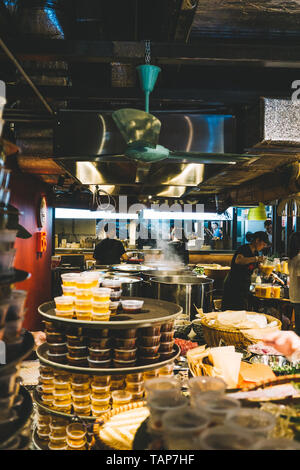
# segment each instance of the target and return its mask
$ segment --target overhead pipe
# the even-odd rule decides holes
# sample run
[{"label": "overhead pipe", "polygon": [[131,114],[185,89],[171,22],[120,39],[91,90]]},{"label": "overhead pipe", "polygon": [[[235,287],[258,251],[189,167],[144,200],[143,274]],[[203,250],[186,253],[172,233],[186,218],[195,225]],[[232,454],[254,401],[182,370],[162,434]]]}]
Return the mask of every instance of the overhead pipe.
[{"label": "overhead pipe", "polygon": [[259,202],[268,203],[300,192],[300,163],[297,161],[285,166],[276,173],[272,173],[272,175],[264,174],[256,180],[252,180],[247,184],[241,186],[235,189],[230,190],[222,194],[222,198],[227,201],[228,207],[231,205],[251,205],[256,204]]}]

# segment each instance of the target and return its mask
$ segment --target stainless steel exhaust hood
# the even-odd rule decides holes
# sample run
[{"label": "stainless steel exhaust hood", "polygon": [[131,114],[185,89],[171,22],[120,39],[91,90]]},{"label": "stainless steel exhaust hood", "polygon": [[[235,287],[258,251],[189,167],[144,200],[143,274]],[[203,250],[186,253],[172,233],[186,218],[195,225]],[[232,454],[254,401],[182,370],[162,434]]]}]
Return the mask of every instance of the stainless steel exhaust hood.
[{"label": "stainless steel exhaust hood", "polygon": [[[193,163],[186,164],[179,161],[172,162],[168,160],[150,164],[137,163],[127,159],[124,155],[126,145],[109,112],[100,113],[91,111],[60,111],[54,134],[55,159],[69,172],[83,184],[88,186],[97,185],[111,194],[116,195],[123,194],[140,196],[179,197],[185,192],[187,187],[194,187],[221,171],[226,165],[208,165]],[[235,118],[230,115],[188,114],[165,112],[152,113],[159,118],[162,124],[159,143],[171,150],[212,153],[235,152]]]}]

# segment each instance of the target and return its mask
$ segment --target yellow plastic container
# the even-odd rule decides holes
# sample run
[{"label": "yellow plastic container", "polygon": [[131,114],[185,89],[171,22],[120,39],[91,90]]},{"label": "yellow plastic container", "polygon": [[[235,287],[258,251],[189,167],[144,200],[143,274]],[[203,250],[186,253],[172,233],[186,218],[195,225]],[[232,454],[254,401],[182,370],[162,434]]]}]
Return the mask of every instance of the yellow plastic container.
[{"label": "yellow plastic container", "polygon": [[108,313],[109,311],[110,301],[102,302],[97,302],[93,301],[92,305],[92,309],[93,313],[100,314]]},{"label": "yellow plastic container", "polygon": [[280,286],[273,286],[272,289],[272,296],[275,298],[280,298],[281,289]]}]

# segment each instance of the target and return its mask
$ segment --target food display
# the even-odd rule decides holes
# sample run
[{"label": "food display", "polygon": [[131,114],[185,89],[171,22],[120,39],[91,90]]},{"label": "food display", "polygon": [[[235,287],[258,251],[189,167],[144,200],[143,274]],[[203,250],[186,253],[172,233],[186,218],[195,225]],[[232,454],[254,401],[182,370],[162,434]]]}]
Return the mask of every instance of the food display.
[{"label": "food display", "polygon": [[[145,393],[145,381],[154,378],[173,377],[174,360],[179,354],[179,348],[174,342],[174,320],[181,312],[181,308],[174,304],[157,300],[128,298],[122,301],[125,308],[139,310],[139,314],[134,312],[129,316],[128,312],[117,313],[114,321],[96,323],[89,320],[79,322],[73,319],[53,315],[53,303],[46,304],[40,311],[44,317],[46,336],[47,341],[38,348],[37,354],[41,362],[39,384],[35,393],[35,401],[41,409],[55,415],[71,418],[77,416],[84,420],[94,420],[109,412],[113,412],[121,407],[134,407],[143,400]],[[93,287],[92,295],[99,296],[110,295],[109,288],[117,292],[120,288],[120,282],[110,283],[110,287]],[[67,438],[61,444],[62,448],[66,447],[83,448],[87,442],[69,443]],[[48,437],[48,449],[56,448],[50,433]],[[86,294],[81,284],[76,293],[82,295]],[[64,295],[62,303],[70,302],[71,296]],[[112,436],[116,431],[106,428],[107,436]],[[90,299],[80,298],[80,302],[90,302]],[[123,434],[129,439],[130,432]],[[107,302],[106,296],[102,303]],[[87,281],[80,279],[80,283]]]},{"label": "food display", "polygon": [[180,347],[181,353],[181,355],[185,356],[187,352],[191,349],[198,347],[198,343],[187,340],[182,339],[178,338],[175,338],[175,344],[176,344]]}]

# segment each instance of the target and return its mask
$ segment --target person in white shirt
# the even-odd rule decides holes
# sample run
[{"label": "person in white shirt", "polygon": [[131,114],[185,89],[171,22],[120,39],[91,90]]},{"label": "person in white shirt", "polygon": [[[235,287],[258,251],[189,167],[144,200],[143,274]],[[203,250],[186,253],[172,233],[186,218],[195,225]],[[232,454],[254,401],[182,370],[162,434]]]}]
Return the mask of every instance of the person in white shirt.
[{"label": "person in white shirt", "polygon": [[290,283],[289,290],[289,296],[290,300],[293,305],[295,313],[295,332],[300,336],[300,232],[294,232],[291,236],[289,241],[289,245],[288,254],[289,260],[288,264],[289,272]]}]

